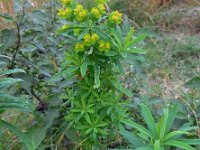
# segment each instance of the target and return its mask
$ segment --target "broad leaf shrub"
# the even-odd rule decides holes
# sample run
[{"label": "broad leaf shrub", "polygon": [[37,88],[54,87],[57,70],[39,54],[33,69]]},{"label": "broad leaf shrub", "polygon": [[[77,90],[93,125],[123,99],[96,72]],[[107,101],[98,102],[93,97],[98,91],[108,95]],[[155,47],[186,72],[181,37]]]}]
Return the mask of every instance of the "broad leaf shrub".
[{"label": "broad leaf shrub", "polygon": [[72,78],[76,79],[72,87],[66,88],[66,97],[70,106],[66,111],[65,119],[68,124],[68,130],[75,129],[78,140],[74,141],[76,146],[86,149],[91,149],[104,145],[106,148],[108,141],[114,141],[118,135],[117,131],[121,125],[120,121],[127,118],[128,114],[126,105],[128,101],[132,96],[132,92],[125,88],[123,84],[120,82],[120,78],[124,73],[122,62],[135,58],[135,56],[140,57],[146,52],[135,47],[135,46],[147,36],[144,34],[134,37],[134,28],[128,28],[128,32],[124,31],[123,16],[121,12],[115,11],[108,13],[106,9],[106,0],[97,0],[93,3],[86,1],[82,4],[72,0],[61,0],[62,7],[58,11],[58,15],[63,25],[58,31],[61,34],[65,35],[67,40],[72,41],[65,53],[65,59],[63,60],[62,69],[55,75],[51,78],[49,82],[59,81],[63,76],[65,80]]},{"label": "broad leaf shrub", "polygon": [[199,139],[187,138],[187,136],[191,136],[194,135],[190,132],[193,130],[198,129],[198,127],[192,126],[188,123],[185,124],[180,127],[176,130],[172,130],[172,126],[178,111],[178,105],[174,105],[171,109],[168,108],[164,109],[163,114],[160,119],[158,123],[155,123],[155,121],[151,112],[148,106],[143,104],[141,104],[141,111],[147,128],[141,125],[129,120],[122,120],[123,123],[128,126],[132,128],[137,131],[132,132],[125,130],[121,130],[120,133],[129,141],[130,145],[131,148],[135,148],[137,150],[170,150],[173,148],[180,148],[184,150],[195,150],[197,149],[192,146],[196,145],[200,145],[200,141]]}]

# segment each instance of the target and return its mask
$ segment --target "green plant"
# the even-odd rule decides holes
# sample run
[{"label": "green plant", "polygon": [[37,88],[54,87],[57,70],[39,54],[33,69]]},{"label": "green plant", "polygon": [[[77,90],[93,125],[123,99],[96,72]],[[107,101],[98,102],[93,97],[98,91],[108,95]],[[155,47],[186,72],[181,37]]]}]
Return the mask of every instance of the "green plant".
[{"label": "green plant", "polygon": [[126,20],[122,26],[122,14],[116,11],[107,14],[104,0],[97,0],[93,3],[89,3],[85,2],[82,6],[81,4],[70,0],[68,1],[62,0],[62,7],[58,12],[59,16],[65,23],[58,32],[66,36],[67,40],[71,42],[68,49],[65,53],[65,57],[60,72],[53,76],[49,81],[50,84],[55,81],[59,81],[63,79],[67,80],[72,77],[75,81],[72,87],[67,86],[67,93],[64,97],[66,98],[69,106],[65,112],[65,118],[69,125],[66,130],[70,128],[75,130],[74,134],[78,135],[76,141],[73,141],[77,147],[82,147],[86,149],[96,149],[100,147],[107,147],[106,143],[115,140],[118,135],[117,131],[121,125],[120,120],[128,117],[126,104],[128,103],[128,99],[132,97],[132,92],[127,89],[120,82],[119,77],[125,74],[121,62],[125,63],[128,60],[142,60],[142,55],[146,51],[136,48],[137,44],[145,39],[146,35],[145,33],[134,37],[134,30]]},{"label": "green plant", "polygon": [[122,130],[120,132],[129,142],[131,145],[131,147],[135,148],[138,150],[161,150],[175,148],[180,148],[186,150],[194,150],[196,149],[190,145],[198,145],[200,144],[200,140],[198,139],[188,138],[183,135],[193,136],[192,135],[192,133],[187,132],[198,128],[198,127],[191,126],[187,123],[182,126],[178,129],[177,130],[173,130],[171,129],[178,110],[178,105],[174,105],[171,109],[167,108],[164,111],[158,123],[156,124],[154,120],[153,116],[148,106],[141,104],[141,109],[144,120],[147,126],[147,128],[140,125],[132,121],[128,120],[122,120],[123,123],[128,126],[136,130],[133,132]]},{"label": "green plant", "polygon": [[[7,94],[7,89],[12,86],[19,82],[22,82],[23,80],[15,78],[5,76],[10,75],[16,73],[25,73],[25,71],[21,69],[16,69],[4,70],[0,69],[0,91],[1,89],[0,96],[0,113],[4,112],[4,110],[16,109],[21,111],[28,112],[32,112],[33,110],[32,104],[28,102],[29,101],[23,99],[20,97],[11,96],[10,94]],[[21,139],[24,144],[24,147],[28,150],[34,150],[36,147],[28,136],[15,126],[1,119],[0,120],[0,124],[1,130],[3,126],[4,127],[8,128],[10,130]]]}]

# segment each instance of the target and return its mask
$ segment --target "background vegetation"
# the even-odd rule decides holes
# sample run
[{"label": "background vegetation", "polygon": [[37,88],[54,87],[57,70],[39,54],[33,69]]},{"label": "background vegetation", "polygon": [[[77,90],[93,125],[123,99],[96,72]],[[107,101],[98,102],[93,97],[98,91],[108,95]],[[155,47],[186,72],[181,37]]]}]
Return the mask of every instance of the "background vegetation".
[{"label": "background vegetation", "polygon": [[[7,126],[7,128],[0,128],[0,149],[10,149],[17,150],[25,147],[25,149],[33,149],[38,146],[41,149],[85,149],[82,145],[84,141],[78,141],[77,136],[73,130],[67,130],[68,125],[64,117],[69,106],[68,98],[66,95],[66,87],[71,87],[75,81],[69,77],[65,80],[57,81],[57,84],[46,82],[62,68],[63,57],[64,52],[69,48],[71,41],[65,40],[67,36],[56,32],[64,23],[58,19],[57,12],[60,7],[60,2],[55,0],[42,1],[38,0],[32,1],[10,0],[0,0],[0,10],[1,14],[0,21],[0,90],[0,100],[1,120],[0,127]],[[192,139],[200,137],[200,41],[200,2],[195,0],[112,0],[107,4],[108,10],[118,10],[126,15],[124,17],[136,30],[135,35],[147,34],[148,38],[143,42],[139,43],[139,48],[147,50],[141,61],[135,60],[128,63],[130,64],[122,64],[126,74],[119,76],[124,86],[130,90],[134,95],[131,99],[129,105],[129,110],[130,118],[141,127],[136,129],[136,125],[124,119],[123,123],[127,125],[127,130],[118,132],[113,139],[107,139],[106,144],[98,147],[100,149],[123,149],[142,146],[143,145],[135,145],[135,137],[148,145],[152,145],[151,140],[144,140],[142,134],[138,135],[138,129],[141,132],[142,127],[149,130],[151,120],[145,119],[145,114],[151,116],[159,124],[161,118],[167,118],[167,114],[169,110],[175,110],[174,106],[179,108],[174,119],[174,123],[170,126],[169,124],[170,131],[177,131],[184,123],[186,127],[193,126],[191,130],[180,132],[185,139]],[[193,145],[197,145],[199,141],[192,141]],[[4,101],[12,103],[5,105]],[[186,144],[191,142],[184,140]],[[8,77],[11,81],[6,82]],[[199,146],[193,147],[198,150]],[[149,109],[148,113],[144,111]]]}]

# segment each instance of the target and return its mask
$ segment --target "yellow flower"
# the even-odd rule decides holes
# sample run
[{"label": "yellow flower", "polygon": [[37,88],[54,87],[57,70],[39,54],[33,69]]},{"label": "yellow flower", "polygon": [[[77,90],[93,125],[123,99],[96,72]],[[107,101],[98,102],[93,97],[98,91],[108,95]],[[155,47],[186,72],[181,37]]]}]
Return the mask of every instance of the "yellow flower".
[{"label": "yellow flower", "polygon": [[85,34],[83,38],[84,39],[84,43],[88,46],[92,45],[91,44],[91,38],[89,34]]},{"label": "yellow flower", "polygon": [[61,3],[65,5],[67,5],[71,3],[73,1],[71,0],[61,0]]},{"label": "yellow flower", "polygon": [[75,48],[76,53],[77,52],[81,52],[85,51],[85,47],[83,43],[76,43]]},{"label": "yellow flower", "polygon": [[63,9],[59,9],[58,12],[58,16],[64,16],[65,14],[64,10]]},{"label": "yellow flower", "polygon": [[58,16],[62,17],[63,18],[69,18],[71,16],[71,12],[72,12],[71,8],[67,8],[65,9],[60,9],[58,12]]},{"label": "yellow flower", "polygon": [[94,32],[91,36],[91,43],[93,44],[97,43],[95,42],[98,41],[99,37],[99,35],[95,33]]},{"label": "yellow flower", "polygon": [[119,11],[115,11],[111,13],[109,17],[109,20],[114,23],[119,24],[121,23],[122,19],[122,13],[117,12]]},{"label": "yellow flower", "polygon": [[88,13],[86,9],[83,9],[83,10],[76,14],[76,18],[78,21],[82,21],[87,17],[87,13]]},{"label": "yellow flower", "polygon": [[99,12],[98,8],[94,7],[91,9],[91,13],[94,17],[99,18],[101,17],[101,13]]},{"label": "yellow flower", "polygon": [[106,9],[104,5],[105,4],[98,4],[97,7],[99,10],[101,14],[105,13]]},{"label": "yellow flower", "polygon": [[83,6],[80,4],[78,4],[74,10],[75,14],[77,14],[81,11],[83,10]]},{"label": "yellow flower", "polygon": [[108,42],[105,42],[105,48],[108,50],[110,50],[111,46],[112,45]]},{"label": "yellow flower", "polygon": [[83,21],[87,16],[88,12],[86,9],[85,10],[81,4],[78,4],[74,10],[74,15],[75,15],[77,20],[79,21]]},{"label": "yellow flower", "polygon": [[105,51],[106,52],[110,50],[111,46],[111,44],[109,42],[101,41],[100,40],[98,50],[102,52]]}]

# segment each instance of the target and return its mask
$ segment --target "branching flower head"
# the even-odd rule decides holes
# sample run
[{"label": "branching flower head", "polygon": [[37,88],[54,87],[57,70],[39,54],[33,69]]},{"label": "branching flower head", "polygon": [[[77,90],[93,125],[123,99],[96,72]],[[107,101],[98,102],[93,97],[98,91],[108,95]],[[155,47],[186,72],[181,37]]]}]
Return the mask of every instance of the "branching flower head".
[{"label": "branching flower head", "polygon": [[82,21],[87,17],[88,13],[89,12],[85,9],[83,7],[81,4],[78,4],[74,10],[74,15],[75,13],[76,18],[78,21]]},{"label": "branching flower head", "polygon": [[94,32],[91,36],[91,43],[94,44],[99,40],[99,35],[95,33]]},{"label": "branching flower head", "polygon": [[106,52],[110,50],[111,46],[110,42],[106,42],[102,40],[99,42],[99,45],[98,50],[102,52],[105,51]]},{"label": "branching flower head", "polygon": [[85,51],[85,47],[83,43],[76,43],[75,48],[76,53],[77,52],[81,52]]},{"label": "branching flower head", "polygon": [[58,12],[58,16],[62,17],[63,18],[69,18],[70,17],[72,12],[71,8],[67,7],[66,9],[60,9]]},{"label": "branching flower head", "polygon": [[109,20],[114,23],[119,24],[122,22],[122,13],[117,12],[119,11],[115,11],[111,13],[109,17]]},{"label": "branching flower head", "polygon": [[97,7],[101,14],[104,14],[106,10],[105,5],[103,4],[98,4]]},{"label": "branching flower head", "polygon": [[100,18],[101,17],[101,13],[97,7],[93,7],[91,10],[91,14],[96,18]]}]

